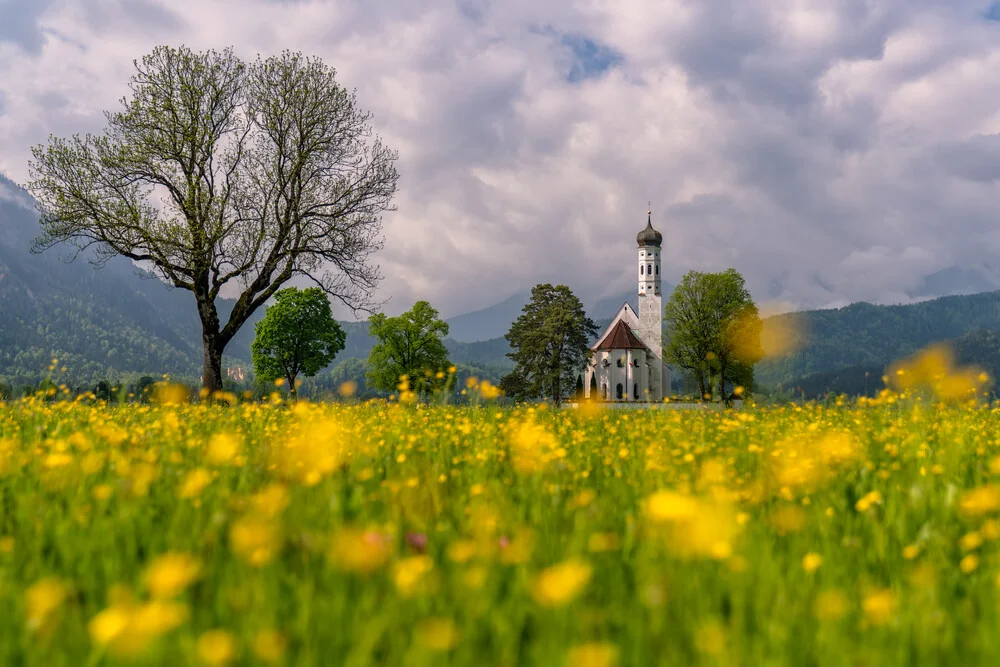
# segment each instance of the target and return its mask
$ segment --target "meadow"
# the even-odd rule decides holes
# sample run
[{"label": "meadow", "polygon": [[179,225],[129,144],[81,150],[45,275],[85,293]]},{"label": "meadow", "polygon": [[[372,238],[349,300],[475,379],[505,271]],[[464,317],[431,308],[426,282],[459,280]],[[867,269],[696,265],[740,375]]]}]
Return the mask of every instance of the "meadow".
[{"label": "meadow", "polygon": [[488,401],[465,407],[388,402],[187,404],[122,405],[29,398],[0,406],[0,665],[198,664],[378,665],[759,665],[1000,664],[1000,521],[1000,404],[885,392],[878,399],[715,411],[501,408]]}]

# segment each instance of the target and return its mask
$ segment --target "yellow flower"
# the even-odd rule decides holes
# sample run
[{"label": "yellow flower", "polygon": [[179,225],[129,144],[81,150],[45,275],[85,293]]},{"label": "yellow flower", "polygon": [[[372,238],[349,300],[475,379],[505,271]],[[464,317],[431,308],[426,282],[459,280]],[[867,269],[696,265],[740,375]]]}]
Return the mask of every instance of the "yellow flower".
[{"label": "yellow flower", "polygon": [[279,527],[271,521],[249,517],[245,517],[232,525],[229,534],[230,543],[234,551],[254,566],[261,566],[271,561],[281,545],[282,539]]},{"label": "yellow flower", "polygon": [[960,511],[965,515],[969,517],[975,517],[994,512],[1000,509],[1000,485],[989,484],[966,492],[961,498],[959,504]]},{"label": "yellow flower", "polygon": [[115,656],[132,658],[142,654],[157,637],[164,633],[174,629],[186,621],[188,617],[187,606],[173,601],[154,600],[137,607],[128,595],[116,594],[110,606],[93,617],[88,625],[88,630],[94,642],[98,645],[108,647]]},{"label": "yellow flower", "polygon": [[543,570],[535,579],[533,591],[534,598],[539,605],[550,607],[559,606],[571,601],[581,593],[591,578],[592,570],[591,565],[579,560],[571,559]]},{"label": "yellow flower", "polygon": [[614,667],[618,664],[619,652],[615,645],[607,642],[590,642],[573,647],[567,652],[566,663],[567,667]]},{"label": "yellow flower", "polygon": [[454,622],[448,618],[427,618],[418,624],[415,633],[417,641],[426,648],[435,651],[446,651],[451,649],[458,643],[459,633]]},{"label": "yellow flower", "polygon": [[190,499],[199,496],[202,492],[212,481],[212,474],[207,470],[203,468],[195,468],[187,473],[180,485],[178,491],[178,497],[185,499]]},{"label": "yellow flower", "polygon": [[152,595],[158,598],[167,598],[172,597],[180,593],[200,576],[200,565],[194,557],[187,553],[169,552],[156,558],[146,571],[145,576],[146,584]]},{"label": "yellow flower", "polygon": [[448,545],[446,552],[450,561],[461,564],[470,560],[476,556],[478,549],[476,543],[470,540],[458,540]]},{"label": "yellow flower", "polygon": [[805,555],[802,562],[803,569],[808,573],[815,572],[822,564],[823,560],[822,556],[814,552],[810,552]]},{"label": "yellow flower", "polygon": [[64,602],[69,592],[69,587],[62,579],[51,577],[39,580],[25,591],[25,601],[28,630],[34,633],[46,633],[52,630],[56,613]]},{"label": "yellow flower", "polygon": [[960,561],[960,569],[962,573],[969,574],[978,568],[979,564],[979,557],[974,554],[968,554]]},{"label": "yellow flower", "polygon": [[862,513],[865,512],[873,506],[882,503],[882,496],[880,492],[876,490],[870,492],[856,502],[855,507],[857,511]]},{"label": "yellow flower", "polygon": [[228,433],[217,433],[211,439],[206,454],[206,459],[211,465],[219,466],[232,464],[238,455],[241,447],[240,441],[234,436]]},{"label": "yellow flower", "polygon": [[272,484],[252,496],[251,502],[256,513],[269,517],[274,517],[282,513],[289,504],[290,500],[289,492],[285,486],[281,484]]},{"label": "yellow flower", "polygon": [[884,625],[891,621],[896,611],[897,601],[895,594],[891,591],[887,589],[880,589],[872,592],[863,599],[862,606],[863,612],[868,623],[874,626],[879,626]]},{"label": "yellow flower", "polygon": [[232,661],[236,656],[236,642],[230,634],[223,630],[211,630],[201,634],[197,641],[197,652],[200,659],[208,665],[224,665]]},{"label": "yellow flower", "polygon": [[647,516],[652,520],[658,522],[671,522],[683,520],[685,521],[694,518],[698,510],[698,503],[693,497],[671,491],[662,490],[655,493],[647,498],[645,506]]},{"label": "yellow flower", "polygon": [[328,556],[332,563],[339,568],[348,571],[362,573],[368,573],[383,567],[390,557],[390,541],[387,535],[375,531],[349,527],[341,528],[332,538]]},{"label": "yellow flower", "polygon": [[429,556],[422,555],[406,558],[396,563],[393,568],[393,579],[400,593],[405,597],[411,596],[415,593],[427,574],[433,569],[433,561]]},{"label": "yellow flower", "polygon": [[252,648],[254,653],[257,658],[265,662],[275,663],[280,661],[284,652],[287,643],[284,637],[279,633],[273,630],[262,630],[255,635],[252,642]]}]

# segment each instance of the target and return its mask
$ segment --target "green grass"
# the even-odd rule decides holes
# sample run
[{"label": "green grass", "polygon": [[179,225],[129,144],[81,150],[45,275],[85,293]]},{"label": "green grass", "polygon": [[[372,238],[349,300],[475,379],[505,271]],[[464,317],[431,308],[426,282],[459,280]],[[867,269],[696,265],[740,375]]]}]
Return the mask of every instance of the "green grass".
[{"label": "green grass", "polygon": [[[400,406],[386,404],[115,407],[29,400],[0,406],[0,665],[181,664],[268,664],[259,654],[262,632],[278,633],[278,665],[415,665],[767,665],[1000,664],[998,554],[1000,490],[991,495],[1000,472],[1000,411],[987,406],[946,406],[890,397],[864,406],[793,406],[736,412],[552,410]],[[156,602],[150,565],[167,552],[183,554],[199,571]],[[205,470],[204,489],[191,482],[195,469]],[[821,565],[811,572],[802,565],[807,553]]]}]

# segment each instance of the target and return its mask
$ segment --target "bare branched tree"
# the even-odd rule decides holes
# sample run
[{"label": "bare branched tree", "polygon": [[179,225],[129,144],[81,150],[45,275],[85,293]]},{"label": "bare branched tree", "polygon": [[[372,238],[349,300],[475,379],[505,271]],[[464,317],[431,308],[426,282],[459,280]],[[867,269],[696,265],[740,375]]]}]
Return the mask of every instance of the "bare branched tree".
[{"label": "bare branched tree", "polygon": [[[369,113],[358,108],[355,96],[336,83],[334,70],[320,60],[289,52],[247,64],[230,50],[201,52],[161,46],[138,62],[121,112],[106,112],[108,127],[103,135],[53,139],[33,149],[28,187],[39,203],[42,234],[34,243],[37,252],[67,241],[80,250],[93,246],[98,265],[117,255],[148,264],[170,285],[193,292],[204,332],[204,387],[212,392],[221,388],[221,359],[224,348],[252,314],[292,277],[304,276],[353,309],[369,309],[381,274],[368,260],[382,246],[381,214],[390,209],[398,178],[394,165],[397,155],[372,134]],[[226,323],[220,322],[216,302],[224,288],[237,298]]]}]

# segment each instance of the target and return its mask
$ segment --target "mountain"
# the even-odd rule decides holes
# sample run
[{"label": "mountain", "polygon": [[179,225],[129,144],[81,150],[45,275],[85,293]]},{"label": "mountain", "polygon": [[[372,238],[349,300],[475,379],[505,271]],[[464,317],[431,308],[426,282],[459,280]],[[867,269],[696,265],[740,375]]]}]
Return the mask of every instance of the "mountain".
[{"label": "mountain", "polygon": [[[103,379],[114,383],[148,375],[158,379],[163,373],[194,384],[201,373],[202,356],[201,329],[192,295],[185,291],[171,288],[121,257],[96,270],[87,260],[94,255],[85,252],[73,262],[64,261],[71,249],[52,249],[36,255],[30,254],[31,240],[40,233],[32,196],[0,174],[0,381],[16,388],[36,384],[49,375],[47,368],[54,357],[68,371],[55,373],[55,381],[90,387]],[[481,343],[446,340],[453,362],[493,369],[510,368],[505,339],[495,338]],[[367,322],[341,322],[347,334],[345,349],[336,357],[335,364],[350,358],[366,359],[375,341],[368,334]],[[264,314],[261,308],[227,346],[224,365],[248,368],[255,323]],[[224,322],[234,301],[222,298],[216,303]]]},{"label": "mountain", "polygon": [[755,373],[758,382],[763,386],[791,386],[810,375],[857,367],[868,368],[885,366],[934,342],[954,340],[976,330],[1000,330],[1000,291],[969,295],[949,296],[907,305],[886,306],[858,303],[840,309],[818,310],[773,316],[769,324],[797,332],[793,337],[799,349],[784,357],[763,361],[757,365]]},{"label": "mountain", "polygon": [[[13,385],[34,384],[48,375],[47,367],[54,357],[67,369],[67,374],[56,378],[87,386],[103,379],[117,381],[128,375],[172,376],[194,380],[200,375],[202,352],[199,323],[193,297],[185,291],[173,289],[123,259],[115,259],[97,271],[87,260],[94,255],[84,252],[72,262],[64,261],[72,249],[52,249],[35,256],[30,253],[31,240],[40,232],[32,198],[18,186],[0,174],[0,326],[0,376]],[[253,325],[248,323],[227,349],[226,363],[247,366]],[[222,317],[232,308],[232,301],[221,300],[219,305]]]},{"label": "mountain", "polygon": [[446,320],[449,325],[449,337],[459,342],[467,343],[487,340],[503,336],[521,313],[522,309],[530,300],[530,292],[518,292],[498,303],[482,309],[453,317]]},{"label": "mountain", "polygon": [[[833,371],[814,373],[794,381],[787,386],[787,391],[795,396],[803,396],[808,399],[815,399],[831,394],[864,395],[873,396],[884,388],[882,377],[888,373],[889,363],[869,366],[854,366]],[[991,378],[1000,378],[1000,332],[984,329],[977,329],[945,342],[949,343],[955,354],[955,363],[959,366],[975,366],[987,372]],[[994,385],[992,390],[996,391],[998,387]]]}]

